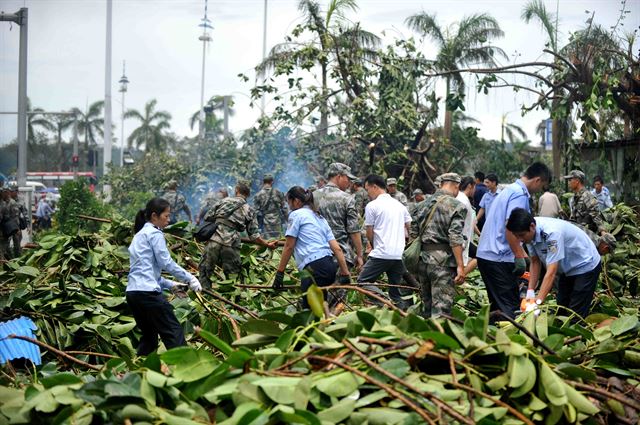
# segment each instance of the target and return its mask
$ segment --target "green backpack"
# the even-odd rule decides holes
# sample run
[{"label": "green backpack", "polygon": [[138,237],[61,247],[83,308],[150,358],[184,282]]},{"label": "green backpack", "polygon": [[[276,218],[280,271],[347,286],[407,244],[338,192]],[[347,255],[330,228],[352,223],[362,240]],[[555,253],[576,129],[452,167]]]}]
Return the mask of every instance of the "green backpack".
[{"label": "green backpack", "polygon": [[408,272],[415,275],[418,274],[418,270],[422,248],[422,243],[421,238],[428,224],[431,220],[435,212],[437,206],[445,196],[440,196],[431,208],[428,216],[421,227],[418,235],[409,245],[404,251],[402,258],[404,265]]}]

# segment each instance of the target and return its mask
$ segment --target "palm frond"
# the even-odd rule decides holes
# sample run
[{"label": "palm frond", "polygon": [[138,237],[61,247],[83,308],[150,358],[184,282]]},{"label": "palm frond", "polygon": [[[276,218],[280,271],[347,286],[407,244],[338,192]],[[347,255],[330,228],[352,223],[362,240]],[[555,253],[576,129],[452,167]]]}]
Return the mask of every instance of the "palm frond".
[{"label": "palm frond", "polygon": [[536,19],[547,34],[549,44],[554,52],[558,51],[556,40],[556,30],[553,22],[556,18],[555,14],[549,13],[546,8],[542,0],[530,0],[524,7],[521,14],[521,18],[528,24],[534,19]]},{"label": "palm frond", "polygon": [[419,33],[424,36],[428,36],[439,45],[442,46],[447,42],[443,35],[441,27],[436,23],[436,15],[431,15],[423,11],[422,13],[416,14],[409,17],[405,20],[405,24],[411,29]]}]

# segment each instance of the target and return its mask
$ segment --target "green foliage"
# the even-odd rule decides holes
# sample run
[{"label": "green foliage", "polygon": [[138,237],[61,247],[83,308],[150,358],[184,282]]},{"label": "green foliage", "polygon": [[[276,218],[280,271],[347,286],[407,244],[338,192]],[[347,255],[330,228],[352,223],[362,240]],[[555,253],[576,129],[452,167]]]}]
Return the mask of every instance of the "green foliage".
[{"label": "green foliage", "polygon": [[96,217],[103,217],[108,214],[109,208],[90,191],[86,182],[80,180],[66,182],[60,189],[60,200],[58,204],[59,208],[55,215],[56,222],[61,232],[70,235],[76,234],[81,230],[93,232],[100,228],[100,222],[88,221],[77,217],[78,214]]}]

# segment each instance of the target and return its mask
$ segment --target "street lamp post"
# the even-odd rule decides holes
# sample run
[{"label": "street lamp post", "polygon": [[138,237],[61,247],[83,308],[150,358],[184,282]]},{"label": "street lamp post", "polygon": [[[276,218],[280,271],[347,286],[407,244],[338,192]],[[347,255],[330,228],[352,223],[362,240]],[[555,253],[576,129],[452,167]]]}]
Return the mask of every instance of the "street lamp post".
[{"label": "street lamp post", "polygon": [[124,163],[123,159],[124,153],[125,141],[124,137],[125,103],[125,94],[127,91],[129,81],[125,73],[125,63],[123,60],[123,73],[121,79],[119,80],[120,86],[119,92],[122,93],[121,112],[121,142],[120,163],[120,167],[122,167]]},{"label": "street lamp post", "polygon": [[199,118],[199,136],[201,140],[204,139],[205,129],[204,95],[205,79],[205,70],[206,48],[207,43],[212,40],[208,32],[209,29],[213,29],[210,23],[211,22],[207,17],[207,11],[208,1],[206,0],[205,1],[204,17],[202,19],[202,23],[198,25],[203,28],[203,33],[198,39],[203,42],[202,59],[201,91],[201,103]]}]

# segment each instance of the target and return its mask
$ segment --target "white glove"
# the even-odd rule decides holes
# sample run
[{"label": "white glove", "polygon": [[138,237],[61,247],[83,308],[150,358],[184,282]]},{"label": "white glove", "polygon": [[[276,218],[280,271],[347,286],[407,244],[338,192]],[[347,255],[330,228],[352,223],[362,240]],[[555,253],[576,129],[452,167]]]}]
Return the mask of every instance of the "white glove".
[{"label": "white glove", "polygon": [[202,291],[202,287],[199,281],[195,276],[191,276],[191,278],[189,282],[189,287],[192,291],[197,292],[198,292]]},{"label": "white glove", "polygon": [[526,295],[526,299],[534,299],[535,297],[535,291],[532,289],[528,289]]}]

